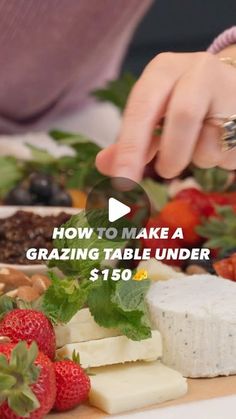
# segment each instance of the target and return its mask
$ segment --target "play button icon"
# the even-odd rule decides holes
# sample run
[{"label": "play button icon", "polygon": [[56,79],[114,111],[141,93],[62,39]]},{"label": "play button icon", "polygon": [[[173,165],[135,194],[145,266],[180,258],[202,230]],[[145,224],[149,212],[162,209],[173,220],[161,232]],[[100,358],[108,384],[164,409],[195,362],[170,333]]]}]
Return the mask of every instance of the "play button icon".
[{"label": "play button icon", "polygon": [[114,222],[123,217],[131,212],[131,208],[120,201],[114,198],[109,198],[108,203],[108,216],[109,222]]},{"label": "play button icon", "polygon": [[89,225],[96,231],[98,227],[107,231],[114,232],[115,230],[118,232],[116,236],[110,235],[108,240],[117,241],[123,241],[122,232],[125,229],[135,228],[138,233],[146,224],[150,216],[150,204],[148,196],[142,186],[131,180],[126,178],[106,178],[95,184],[88,194],[86,205],[86,217]]}]

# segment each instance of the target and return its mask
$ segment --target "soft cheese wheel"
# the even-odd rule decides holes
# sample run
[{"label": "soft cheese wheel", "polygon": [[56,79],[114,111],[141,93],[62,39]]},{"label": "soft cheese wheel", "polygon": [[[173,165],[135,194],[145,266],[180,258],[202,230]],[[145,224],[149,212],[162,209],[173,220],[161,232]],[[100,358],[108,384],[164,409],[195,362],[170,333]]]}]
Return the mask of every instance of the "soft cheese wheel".
[{"label": "soft cheese wheel", "polygon": [[212,377],[222,375],[236,374],[236,284],[231,281],[211,275],[194,275],[184,278],[180,281],[176,279],[170,279],[169,281],[152,284],[147,297],[151,315],[154,324],[159,330],[163,339],[163,363],[179,371],[186,377]]}]

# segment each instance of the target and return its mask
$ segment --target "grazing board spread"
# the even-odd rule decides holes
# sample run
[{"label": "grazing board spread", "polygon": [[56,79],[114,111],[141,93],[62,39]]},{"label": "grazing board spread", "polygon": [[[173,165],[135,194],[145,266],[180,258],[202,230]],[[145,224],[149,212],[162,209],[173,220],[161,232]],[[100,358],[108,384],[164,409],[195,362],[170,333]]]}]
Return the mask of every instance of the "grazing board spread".
[{"label": "grazing board spread", "polygon": [[[48,213],[36,216],[38,208],[28,207],[3,216],[0,241],[7,254],[1,252],[0,279],[0,388],[0,416],[7,419],[12,410],[19,417],[52,417],[64,419],[83,418],[101,418],[109,415],[139,411],[234,394],[236,386],[236,314],[234,301],[236,296],[236,208],[235,173],[225,174],[217,169],[210,173],[210,188],[204,189],[200,180],[202,174],[191,172],[194,187],[185,187],[190,183],[180,179],[180,184],[147,179],[142,183],[151,200],[151,217],[137,237],[130,236],[123,244],[94,235],[85,210],[78,211],[72,183],[77,181],[75,166],[80,162],[82,140],[92,158],[97,151],[88,140],[73,135],[68,137],[77,153],[73,159],[56,161],[44,155],[39,170],[50,169],[50,174],[45,176],[24,172],[8,190],[2,190],[2,211],[8,210],[6,204],[17,204],[28,196],[28,204],[55,205],[66,200],[67,204],[74,207],[61,216]],[[69,233],[52,241],[50,236],[54,223],[58,230],[61,222],[66,222],[61,228]],[[92,181],[86,170],[82,191],[87,197]],[[96,226],[103,226],[99,211],[104,196],[96,209]],[[87,230],[89,238],[73,236],[74,231]],[[24,258],[32,254],[27,247],[35,253],[34,264]],[[36,257],[38,250],[44,252],[45,258]],[[75,249],[77,257],[66,258]],[[27,230],[32,241],[26,244]],[[123,274],[125,270],[130,272],[128,280]],[[18,167],[18,161],[6,162]],[[134,206],[131,212],[138,214],[138,208]],[[54,184],[60,174],[60,185]],[[39,272],[37,261],[44,270]],[[101,257],[105,255],[113,255],[110,259]],[[43,380],[43,385],[37,387],[39,380]],[[101,176],[95,171],[94,178]],[[67,134],[63,141],[67,143]],[[204,179],[209,179],[209,172]]]}]

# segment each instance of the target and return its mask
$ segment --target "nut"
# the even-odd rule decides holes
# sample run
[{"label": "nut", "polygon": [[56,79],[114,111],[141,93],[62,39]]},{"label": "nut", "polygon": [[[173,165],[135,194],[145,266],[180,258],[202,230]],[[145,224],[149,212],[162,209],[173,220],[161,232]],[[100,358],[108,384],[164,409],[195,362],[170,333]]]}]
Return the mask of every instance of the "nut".
[{"label": "nut", "polygon": [[182,271],[180,267],[176,266],[172,266],[172,269],[176,272],[180,272],[181,274]]},{"label": "nut", "polygon": [[189,275],[199,274],[203,274],[207,273],[207,270],[202,267],[201,266],[192,264],[193,265],[189,265],[186,269],[186,273]]},{"label": "nut", "polygon": [[13,289],[15,290],[8,291],[5,295],[10,296],[8,297],[15,298],[17,296],[18,290],[19,289]]},{"label": "nut", "polygon": [[35,300],[39,297],[39,293],[32,287],[28,286],[20,286],[17,291],[17,297],[27,302],[30,302]]},{"label": "nut", "polygon": [[5,336],[0,336],[0,343],[10,343],[11,341],[9,337]]},{"label": "nut", "polygon": [[16,288],[23,285],[31,285],[31,281],[29,277],[27,276],[22,272],[12,268],[2,268],[0,271],[0,283],[1,283],[5,284],[5,288],[7,292],[8,291]]},{"label": "nut", "polygon": [[46,291],[51,284],[51,280],[46,276],[44,275],[36,274],[31,277],[32,285],[33,289],[34,289],[41,295]]}]

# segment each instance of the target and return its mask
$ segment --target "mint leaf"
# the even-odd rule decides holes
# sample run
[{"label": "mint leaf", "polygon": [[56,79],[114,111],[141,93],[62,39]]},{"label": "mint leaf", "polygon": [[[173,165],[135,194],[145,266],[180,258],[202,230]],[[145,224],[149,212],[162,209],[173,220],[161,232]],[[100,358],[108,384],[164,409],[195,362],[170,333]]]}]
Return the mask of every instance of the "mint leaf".
[{"label": "mint leaf", "polygon": [[112,301],[123,311],[127,313],[129,312],[133,313],[135,312],[139,312],[140,316],[140,320],[138,324],[138,333],[134,326],[130,328],[126,327],[122,329],[123,333],[129,337],[134,340],[140,340],[140,336],[142,336],[141,340],[142,339],[150,337],[151,335],[149,316],[147,305],[145,299],[146,299],[146,295],[151,285],[151,281],[147,279],[142,281],[119,281],[116,285],[115,293],[112,297]]},{"label": "mint leaf", "polygon": [[23,177],[23,171],[20,163],[13,157],[4,156],[0,156],[0,198],[4,197],[6,193],[19,183]]},{"label": "mint leaf", "polygon": [[39,148],[30,144],[26,144],[27,146],[31,151],[32,160],[36,163],[41,164],[45,164],[54,163],[54,162],[56,159],[45,149]]},{"label": "mint leaf", "polygon": [[43,296],[41,304],[42,310],[45,314],[52,322],[57,323],[66,323],[85,305],[87,298],[89,288],[92,284],[87,281],[80,284],[77,279],[69,278],[60,278],[55,275],[51,273],[50,278],[51,276],[52,283]]},{"label": "mint leaf", "polygon": [[78,259],[65,261],[59,260],[52,260],[49,265],[51,267],[58,267],[65,275],[77,276],[81,279],[88,279],[91,270],[94,268],[100,269],[101,262],[103,261],[103,251],[104,247],[114,248],[112,249],[120,248],[121,244],[120,242],[110,241],[104,238],[99,239],[95,232],[96,228],[106,228],[108,217],[107,212],[100,210],[92,210],[89,212],[81,211],[76,215],[72,216],[68,222],[60,227],[71,228],[69,227],[78,228],[91,228],[86,218],[91,216],[90,221],[93,217],[92,225],[94,230],[90,239],[77,239],[79,238],[71,239],[58,239],[54,241],[54,247],[58,248],[59,250],[63,248],[71,248],[88,249],[88,251],[93,248],[98,249],[99,255],[97,260],[92,260],[88,258],[86,260]]},{"label": "mint leaf", "polygon": [[[56,166],[64,175],[65,179],[65,184],[67,188],[76,188],[83,189],[92,186],[105,178],[100,172],[98,172],[95,166],[95,160],[97,153],[102,149],[87,137],[81,134],[64,132],[55,130],[49,133],[58,143],[72,147],[75,152],[75,156],[71,157],[62,157],[57,160]],[[65,175],[66,170],[66,177]]]},{"label": "mint leaf", "polygon": [[148,338],[151,336],[151,329],[148,324],[144,307],[144,306],[139,299],[139,305],[134,309],[128,308],[116,301],[116,288],[118,284],[114,284],[109,281],[101,281],[100,284],[90,290],[88,297],[88,305],[91,313],[98,324],[103,327],[119,329],[122,334],[133,340],[140,340]]},{"label": "mint leaf", "polygon": [[133,280],[125,281],[119,281],[116,286],[114,295],[112,301],[120,308],[125,311],[139,310],[140,306],[142,311],[143,307],[143,303],[152,281],[148,280],[137,281]]},{"label": "mint leaf", "polygon": [[141,183],[141,185],[147,194],[151,203],[156,211],[160,211],[166,204],[168,201],[168,190],[166,185],[164,184],[159,183],[155,181],[150,178],[145,178]]},{"label": "mint leaf", "polygon": [[119,79],[112,81],[108,82],[105,88],[98,89],[92,92],[92,95],[100,101],[109,102],[115,105],[120,111],[124,110],[127,100],[132,88],[137,80],[133,75],[129,73],[125,73]]},{"label": "mint leaf", "polygon": [[74,133],[58,130],[55,130],[57,129],[49,131],[49,133],[50,137],[59,142],[64,144],[71,145],[79,143],[85,143],[90,141],[90,139],[82,134],[78,133]]},{"label": "mint leaf", "polygon": [[[75,315],[78,310],[87,305],[95,320],[100,326],[119,329],[121,333],[134,340],[141,340],[151,337],[151,331],[145,299],[146,294],[150,284],[149,280],[137,282],[131,280],[127,282],[122,281],[116,282],[110,280],[106,281],[100,279],[94,283],[89,280],[90,271],[95,268],[101,270],[104,258],[103,253],[103,249],[107,247],[114,249],[126,245],[126,242],[116,242],[108,240],[104,238],[99,239],[95,232],[97,228],[107,227],[107,222],[108,216],[106,211],[102,210],[92,210],[86,213],[82,211],[78,214],[72,217],[64,226],[66,228],[87,228],[91,233],[90,239],[80,239],[76,238],[71,240],[65,239],[55,240],[53,245],[59,249],[65,248],[79,248],[88,251],[93,248],[98,249],[98,260],[93,260],[89,259],[64,261],[60,260],[51,261],[50,266],[57,266],[64,273],[74,277],[61,279],[52,274],[52,284],[43,296],[42,305],[42,309],[47,316],[54,322],[66,323]],[[127,221],[121,220],[118,229],[127,226]],[[90,224],[94,226],[91,231]]]},{"label": "mint leaf", "polygon": [[108,328],[112,328],[116,327],[120,320],[120,315],[119,311],[116,306],[111,300],[112,292],[112,286],[115,286],[109,281],[105,281],[101,280],[96,282],[96,286],[91,289],[88,298],[88,304],[90,311],[94,318],[96,322],[100,325]]},{"label": "mint leaf", "polygon": [[[67,145],[72,147],[72,148],[81,150],[82,154],[87,156],[93,154],[93,155],[97,153],[101,148],[89,138],[86,136],[82,134],[78,133],[72,133],[55,130],[49,132],[49,135],[55,140],[61,144]],[[82,159],[81,154],[78,158]]]}]

